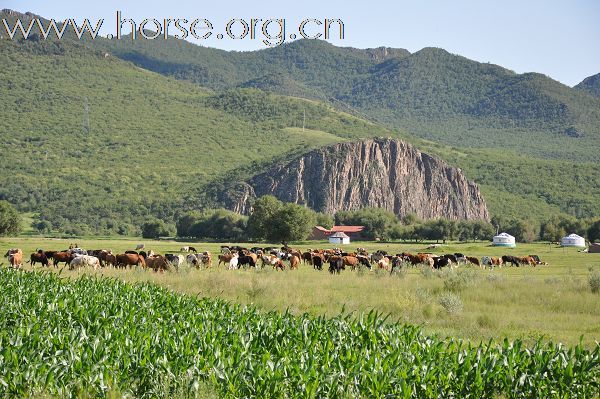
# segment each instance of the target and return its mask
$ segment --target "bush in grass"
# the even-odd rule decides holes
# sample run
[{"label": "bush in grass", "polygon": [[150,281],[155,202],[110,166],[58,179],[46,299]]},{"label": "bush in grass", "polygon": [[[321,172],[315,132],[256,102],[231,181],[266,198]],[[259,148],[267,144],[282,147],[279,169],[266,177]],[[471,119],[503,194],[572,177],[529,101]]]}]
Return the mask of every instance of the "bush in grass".
[{"label": "bush in grass", "polygon": [[406,267],[398,267],[394,269],[392,274],[397,277],[399,278],[403,278],[407,275],[408,271]]},{"label": "bush in grass", "polygon": [[457,314],[461,312],[463,308],[463,303],[459,296],[454,293],[450,292],[445,292],[440,295],[439,302],[442,307],[450,314]]},{"label": "bush in grass", "polygon": [[454,272],[452,271],[448,271],[441,275],[440,275],[444,280],[444,285],[445,289],[454,292],[459,292],[473,285],[476,281],[478,275],[476,271],[469,269],[463,269]]},{"label": "bush in grass", "polygon": [[595,293],[600,293],[600,272],[595,272],[591,273],[588,279],[589,284],[592,292]]},{"label": "bush in grass", "polygon": [[429,266],[423,265],[419,267],[420,273],[427,279],[431,278],[434,274],[434,272],[432,268]]}]

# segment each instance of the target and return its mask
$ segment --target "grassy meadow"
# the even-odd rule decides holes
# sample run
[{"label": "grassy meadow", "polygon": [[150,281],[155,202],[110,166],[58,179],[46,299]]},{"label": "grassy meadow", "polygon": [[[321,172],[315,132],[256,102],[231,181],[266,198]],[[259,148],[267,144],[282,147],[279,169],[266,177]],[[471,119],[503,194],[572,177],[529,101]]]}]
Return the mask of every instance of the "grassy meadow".
[{"label": "grassy meadow", "polygon": [[[425,332],[442,336],[464,338],[474,342],[519,338],[531,344],[540,338],[570,345],[578,343],[582,335],[584,344],[591,346],[600,339],[600,295],[592,292],[589,282],[590,274],[600,272],[600,255],[583,253],[574,248],[563,248],[545,243],[520,244],[514,249],[491,247],[488,242],[468,243],[450,243],[435,250],[438,254],[459,252],[472,256],[526,255],[535,254],[550,265],[534,267],[506,267],[489,271],[462,265],[455,271],[432,271],[427,268],[408,268],[391,276],[382,270],[343,271],[340,276],[332,276],[326,271],[314,271],[310,265],[303,265],[296,271],[277,272],[271,269],[229,271],[217,266],[217,255],[221,244],[131,239],[85,239],[69,240],[45,238],[0,238],[0,251],[3,255],[10,247],[22,248],[27,258],[35,249],[56,250],[67,248],[71,242],[87,249],[107,248],[117,252],[135,248],[138,242],[159,253],[178,252],[181,246],[191,244],[200,251],[208,250],[213,253],[213,268],[198,270],[185,267],[176,272],[156,273],[139,269],[117,270],[111,269],[61,272],[62,276],[76,276],[82,273],[98,274],[131,282],[152,282],[174,291],[201,297],[221,298],[236,303],[256,305],[261,310],[289,311],[294,314],[304,314],[334,316],[343,311],[358,314],[374,309],[389,316],[388,321],[398,321],[422,326]],[[427,244],[358,242],[347,246],[349,251],[362,246],[371,251],[383,249],[391,253],[425,251]],[[306,242],[292,246],[301,250],[331,247],[326,242]]]}]

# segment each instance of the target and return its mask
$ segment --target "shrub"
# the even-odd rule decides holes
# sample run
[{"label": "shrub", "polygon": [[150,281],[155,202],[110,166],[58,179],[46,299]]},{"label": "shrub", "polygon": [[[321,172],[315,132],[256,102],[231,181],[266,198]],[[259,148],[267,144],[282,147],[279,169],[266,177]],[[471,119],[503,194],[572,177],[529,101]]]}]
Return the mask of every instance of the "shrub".
[{"label": "shrub", "polygon": [[457,314],[461,312],[463,308],[463,303],[459,296],[451,292],[445,292],[440,295],[439,302],[442,307],[450,314]]},{"label": "shrub", "polygon": [[449,271],[445,273],[440,275],[444,280],[444,287],[449,291],[455,292],[459,292],[463,290],[468,287],[472,286],[475,282],[477,278],[477,272],[473,270],[469,269],[464,269],[454,272]]},{"label": "shrub", "polygon": [[594,272],[590,274],[588,281],[592,292],[595,293],[600,293],[600,272]]}]

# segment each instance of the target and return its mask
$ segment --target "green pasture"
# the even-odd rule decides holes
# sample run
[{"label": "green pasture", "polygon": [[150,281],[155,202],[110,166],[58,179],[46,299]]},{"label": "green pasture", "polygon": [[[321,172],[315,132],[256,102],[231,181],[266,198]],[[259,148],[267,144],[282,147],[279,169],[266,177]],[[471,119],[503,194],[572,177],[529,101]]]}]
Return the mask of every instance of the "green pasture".
[{"label": "green pasture", "polygon": [[[59,239],[26,237],[0,239],[0,251],[3,255],[9,247],[21,247],[26,255],[40,248],[47,250],[65,249],[72,243],[87,249],[110,249],[116,253],[135,248],[138,242],[159,253],[177,253],[183,245],[192,245],[199,251],[213,252],[213,268],[198,270],[185,267],[177,272],[156,273],[137,269],[121,270],[105,269],[98,271],[87,270],[78,272],[63,270],[61,276],[76,276],[81,273],[99,274],[132,282],[149,281],[176,291],[202,297],[222,298],[236,303],[253,304],[264,310],[290,311],[294,314],[308,313],[314,315],[336,316],[342,310],[359,314],[373,309],[390,315],[389,320],[421,325],[427,333],[464,338],[474,342],[485,341],[489,339],[518,338],[531,342],[541,338],[571,345],[582,339],[588,346],[600,339],[600,295],[592,292],[589,279],[592,274],[600,272],[600,254],[583,253],[574,248],[562,248],[547,243],[519,244],[513,249],[490,246],[488,242],[466,243],[451,243],[429,251],[425,243],[389,243],[361,242],[349,244],[348,251],[362,246],[371,251],[383,249],[391,253],[430,251],[440,254],[458,252],[477,257],[488,256],[536,254],[549,265],[534,267],[507,267],[491,270],[462,265],[455,271],[432,271],[426,268],[407,268],[393,275],[381,270],[344,271],[340,276],[332,276],[325,270],[316,272],[310,265],[301,265],[299,270],[279,272],[269,269],[227,271],[224,266],[217,267],[217,255],[222,244],[134,239]],[[292,246],[301,250],[332,247],[326,242],[306,242]]]}]

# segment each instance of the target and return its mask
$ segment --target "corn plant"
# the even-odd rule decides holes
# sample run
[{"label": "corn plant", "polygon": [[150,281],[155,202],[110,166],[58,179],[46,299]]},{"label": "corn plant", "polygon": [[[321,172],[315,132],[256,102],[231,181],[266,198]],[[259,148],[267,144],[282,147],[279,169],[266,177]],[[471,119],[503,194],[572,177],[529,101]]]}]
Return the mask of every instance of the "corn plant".
[{"label": "corn plant", "polygon": [[288,313],[264,312],[219,300],[181,295],[150,284],[128,284],[118,280],[85,276],[77,279],[68,279],[49,273],[1,269],[0,277],[0,397],[24,397],[42,394],[61,397],[104,397],[111,391],[127,397],[151,398],[156,397],[193,396],[199,387],[212,386],[222,398],[278,398],[283,397],[318,398],[356,397],[432,398],[445,397],[476,398],[502,396],[509,398],[594,398],[600,390],[600,344],[590,349],[580,344],[570,348],[542,341],[528,348],[520,340],[491,342],[475,345],[456,339],[444,339],[424,335],[419,327],[389,322],[376,311],[358,316],[343,314],[331,319],[306,315],[296,316]]}]

